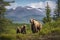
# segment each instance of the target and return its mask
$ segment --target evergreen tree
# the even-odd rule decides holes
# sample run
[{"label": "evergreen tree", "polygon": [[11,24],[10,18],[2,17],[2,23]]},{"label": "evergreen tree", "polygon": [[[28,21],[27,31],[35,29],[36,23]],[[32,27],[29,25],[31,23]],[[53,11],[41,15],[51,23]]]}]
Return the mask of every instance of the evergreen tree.
[{"label": "evergreen tree", "polygon": [[58,10],[58,16],[56,17],[60,18],[60,0],[58,0],[57,3],[57,8],[58,6],[57,12]]},{"label": "evergreen tree", "polygon": [[4,13],[6,10],[5,6],[8,6],[9,4],[10,3],[3,0],[0,0],[0,33],[5,31],[6,26],[5,28],[6,24],[8,24],[8,20],[4,17]]},{"label": "evergreen tree", "polygon": [[50,12],[51,12],[50,8],[48,4],[48,3],[47,1],[46,12],[46,17],[43,18],[43,22],[46,23],[47,22],[51,22]]},{"label": "evergreen tree", "polygon": [[60,0],[57,0],[57,4],[56,8],[54,12],[54,16],[53,19],[56,20],[60,19]]}]

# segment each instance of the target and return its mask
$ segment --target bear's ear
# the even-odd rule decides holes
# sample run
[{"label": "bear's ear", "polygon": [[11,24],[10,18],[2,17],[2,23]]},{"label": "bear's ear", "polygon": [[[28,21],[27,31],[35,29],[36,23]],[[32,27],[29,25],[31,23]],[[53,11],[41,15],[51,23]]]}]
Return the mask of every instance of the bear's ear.
[{"label": "bear's ear", "polygon": [[30,23],[33,23],[33,19],[30,19]]}]

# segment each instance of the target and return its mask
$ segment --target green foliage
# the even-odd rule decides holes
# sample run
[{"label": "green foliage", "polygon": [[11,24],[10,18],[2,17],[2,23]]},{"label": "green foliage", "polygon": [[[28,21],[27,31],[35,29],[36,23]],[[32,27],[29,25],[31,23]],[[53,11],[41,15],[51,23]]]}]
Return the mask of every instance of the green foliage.
[{"label": "green foliage", "polygon": [[[47,23],[43,24],[43,27],[40,32],[36,33],[33,34],[30,29],[30,24],[25,24],[27,25],[26,29],[27,27],[27,34],[20,34],[22,33],[16,34],[16,26],[19,26],[22,27],[20,26],[24,24],[13,24],[7,25],[7,32],[5,33],[0,34],[0,39],[5,40],[42,40],[43,37],[44,39],[47,38],[47,40],[48,40],[48,37],[51,36],[58,35],[56,36],[60,35],[60,20],[55,22],[49,23]],[[59,39],[56,37],[54,38],[53,39],[57,38],[55,39]]]},{"label": "green foliage", "polygon": [[60,17],[60,0],[57,0],[57,5],[58,17]]},{"label": "green foliage", "polygon": [[57,0],[57,4],[54,12],[54,16],[53,19],[56,20],[60,19],[60,0]]},{"label": "green foliage", "polygon": [[0,35],[0,40],[16,40],[16,35],[8,34],[4,34]]},{"label": "green foliage", "polygon": [[43,23],[51,22],[51,18],[44,17],[43,19]]},{"label": "green foliage", "polygon": [[6,10],[5,6],[8,6],[9,4],[10,3],[3,0],[0,0],[0,33],[5,32],[7,27],[6,26],[12,23],[11,21],[5,18],[4,13]]},{"label": "green foliage", "polygon": [[46,17],[43,18],[43,23],[50,22],[51,22],[50,12],[51,12],[50,8],[47,2],[46,11]]},{"label": "green foliage", "polygon": [[0,19],[2,15],[3,17],[4,15],[4,13],[6,10],[5,6],[8,6],[9,4],[10,3],[3,0],[0,0]]},{"label": "green foliage", "polygon": [[4,19],[0,19],[0,33],[5,32],[6,31],[7,25],[11,24],[12,22],[7,19],[8,20]]}]

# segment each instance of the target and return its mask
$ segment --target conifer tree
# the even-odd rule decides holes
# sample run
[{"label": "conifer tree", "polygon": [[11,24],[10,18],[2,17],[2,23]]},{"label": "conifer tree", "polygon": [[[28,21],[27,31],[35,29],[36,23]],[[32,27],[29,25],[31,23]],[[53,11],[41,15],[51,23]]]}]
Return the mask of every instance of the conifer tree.
[{"label": "conifer tree", "polygon": [[7,2],[3,0],[0,0],[0,33],[5,31],[5,27],[6,29],[5,25],[8,24],[8,20],[4,17],[4,13],[6,10],[5,6],[8,6],[10,2]]},{"label": "conifer tree", "polygon": [[56,10],[55,8],[53,19],[56,20],[60,19],[60,0],[57,0]]},{"label": "conifer tree", "polygon": [[51,22],[51,18],[50,15],[51,17],[50,12],[51,12],[50,8],[48,4],[48,3],[47,1],[46,12],[46,17],[43,18],[43,23],[50,22]]}]

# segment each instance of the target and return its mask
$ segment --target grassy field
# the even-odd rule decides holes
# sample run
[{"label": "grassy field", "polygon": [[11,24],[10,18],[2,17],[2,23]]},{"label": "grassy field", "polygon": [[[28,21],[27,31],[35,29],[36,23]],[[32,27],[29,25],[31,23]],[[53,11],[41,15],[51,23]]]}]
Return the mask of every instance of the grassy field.
[{"label": "grassy field", "polygon": [[43,27],[41,31],[37,33],[32,33],[30,28],[30,24],[25,24],[28,26],[26,27],[27,33],[25,34],[20,34],[22,33],[16,34],[16,28],[17,26],[22,27],[20,26],[24,24],[15,24],[7,25],[6,31],[4,33],[0,34],[0,40],[60,40],[60,21],[58,21],[56,22],[43,24]]}]

